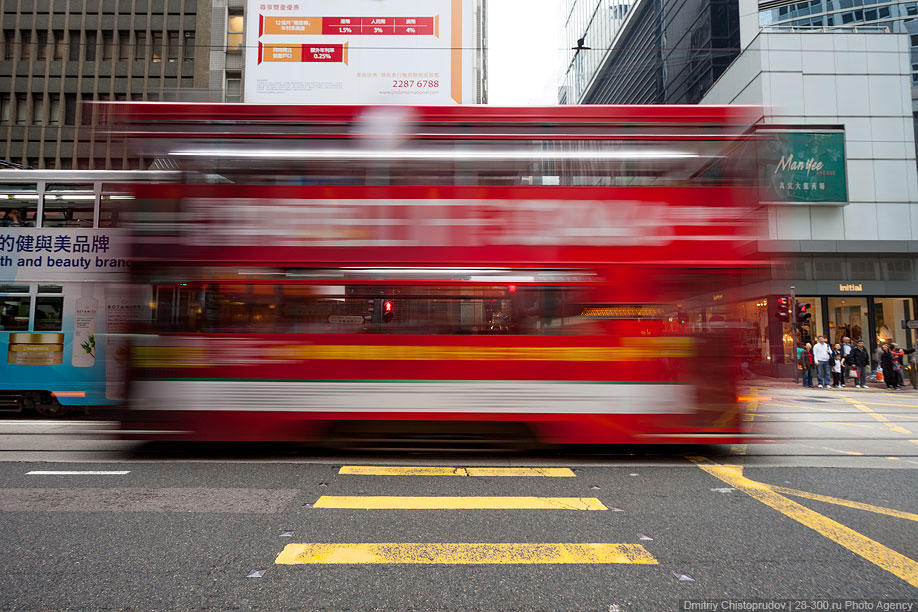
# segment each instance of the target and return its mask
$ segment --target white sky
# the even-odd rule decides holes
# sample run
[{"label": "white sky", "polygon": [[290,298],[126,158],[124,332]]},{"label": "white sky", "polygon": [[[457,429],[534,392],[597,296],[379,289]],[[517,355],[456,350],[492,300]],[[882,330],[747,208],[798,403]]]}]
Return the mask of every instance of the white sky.
[{"label": "white sky", "polygon": [[487,4],[488,18],[488,103],[494,105],[522,105],[557,104],[557,94],[559,83],[559,66],[564,53],[561,44],[562,21],[561,12],[563,0],[489,0]]}]

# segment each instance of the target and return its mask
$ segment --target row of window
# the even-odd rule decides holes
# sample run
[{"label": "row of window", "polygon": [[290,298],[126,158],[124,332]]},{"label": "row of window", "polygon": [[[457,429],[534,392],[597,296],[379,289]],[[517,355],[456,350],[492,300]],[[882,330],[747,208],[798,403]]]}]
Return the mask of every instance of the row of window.
[{"label": "row of window", "polygon": [[158,331],[253,333],[400,333],[423,334],[540,334],[573,333],[596,320],[625,318],[621,316],[587,316],[582,291],[568,287],[444,286],[373,287],[336,285],[322,286],[287,284],[214,284],[199,286],[158,286],[154,288],[152,322]]},{"label": "row of window", "polygon": [[195,54],[195,33],[191,31],[160,31],[132,30],[102,31],[101,36],[95,31],[86,31],[81,34],[81,30],[37,30],[3,30],[4,59],[41,60],[47,59],[77,61],[116,60],[124,61],[133,60],[159,62],[193,62]]},{"label": "row of window", "polygon": [[5,6],[0,5],[2,12],[9,15],[21,13],[33,14],[32,4],[34,4],[34,15],[62,14],[79,15],[112,15],[116,14],[127,15],[135,14],[144,15],[151,14],[155,16],[164,14],[177,16],[182,15],[194,15],[196,3],[192,0],[160,0],[156,1],[146,0],[118,0],[117,7],[115,2],[101,2],[97,0],[45,0],[41,2],[29,2],[29,8],[21,12],[16,2],[8,2]]},{"label": "row of window", "polygon": [[[96,191],[92,184],[49,184],[45,188],[43,196],[40,196],[35,185],[0,185],[0,227],[36,227],[40,218],[42,227],[94,227],[94,215]],[[99,227],[112,227],[116,225],[119,217],[118,212],[123,209],[127,200],[131,199],[129,195],[114,191],[103,185],[99,196],[100,202],[100,212]]]}]

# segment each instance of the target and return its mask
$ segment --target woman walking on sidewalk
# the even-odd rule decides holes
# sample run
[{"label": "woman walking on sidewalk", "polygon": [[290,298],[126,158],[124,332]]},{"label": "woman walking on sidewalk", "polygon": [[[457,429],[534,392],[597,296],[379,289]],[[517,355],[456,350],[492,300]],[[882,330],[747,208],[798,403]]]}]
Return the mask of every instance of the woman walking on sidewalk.
[{"label": "woman walking on sidewalk", "polygon": [[805,346],[798,348],[798,361],[802,376],[802,386],[812,388],[813,386],[813,375],[815,367],[812,352],[812,345],[806,342]]},{"label": "woman walking on sidewalk", "polygon": [[880,356],[880,366],[882,370],[885,383],[887,389],[898,390],[898,374],[895,370],[895,362],[893,354],[890,349],[889,345],[883,343],[882,348],[882,352]]}]

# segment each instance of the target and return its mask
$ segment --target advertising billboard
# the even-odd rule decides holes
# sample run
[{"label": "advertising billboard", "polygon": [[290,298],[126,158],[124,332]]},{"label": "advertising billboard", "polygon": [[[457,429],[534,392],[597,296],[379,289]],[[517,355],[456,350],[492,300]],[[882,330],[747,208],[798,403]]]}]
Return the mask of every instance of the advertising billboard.
[{"label": "advertising billboard", "polygon": [[310,0],[292,0],[282,3],[249,0],[246,15],[245,102],[316,104],[388,104],[445,105],[474,103],[474,83],[475,33],[473,0],[339,0],[333,3]]},{"label": "advertising billboard", "polygon": [[762,183],[769,192],[768,200],[787,203],[848,203],[845,162],[844,131],[768,131],[759,132],[766,135],[759,146],[759,162],[763,172]]}]

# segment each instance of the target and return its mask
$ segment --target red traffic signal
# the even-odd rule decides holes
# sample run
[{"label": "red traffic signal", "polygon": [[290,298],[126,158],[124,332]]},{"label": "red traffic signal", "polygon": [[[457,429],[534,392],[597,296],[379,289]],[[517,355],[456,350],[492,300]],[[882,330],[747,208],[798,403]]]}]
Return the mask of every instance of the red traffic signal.
[{"label": "red traffic signal", "polygon": [[790,319],[790,300],[786,297],[778,297],[776,301],[777,310],[775,317],[781,321],[788,322]]},{"label": "red traffic signal", "polygon": [[797,305],[797,309],[796,318],[798,323],[804,323],[808,321],[812,316],[809,310],[811,305],[807,303],[802,303]]},{"label": "red traffic signal", "polygon": [[393,304],[390,300],[385,300],[383,306],[383,318],[385,322],[391,321],[393,314]]}]

